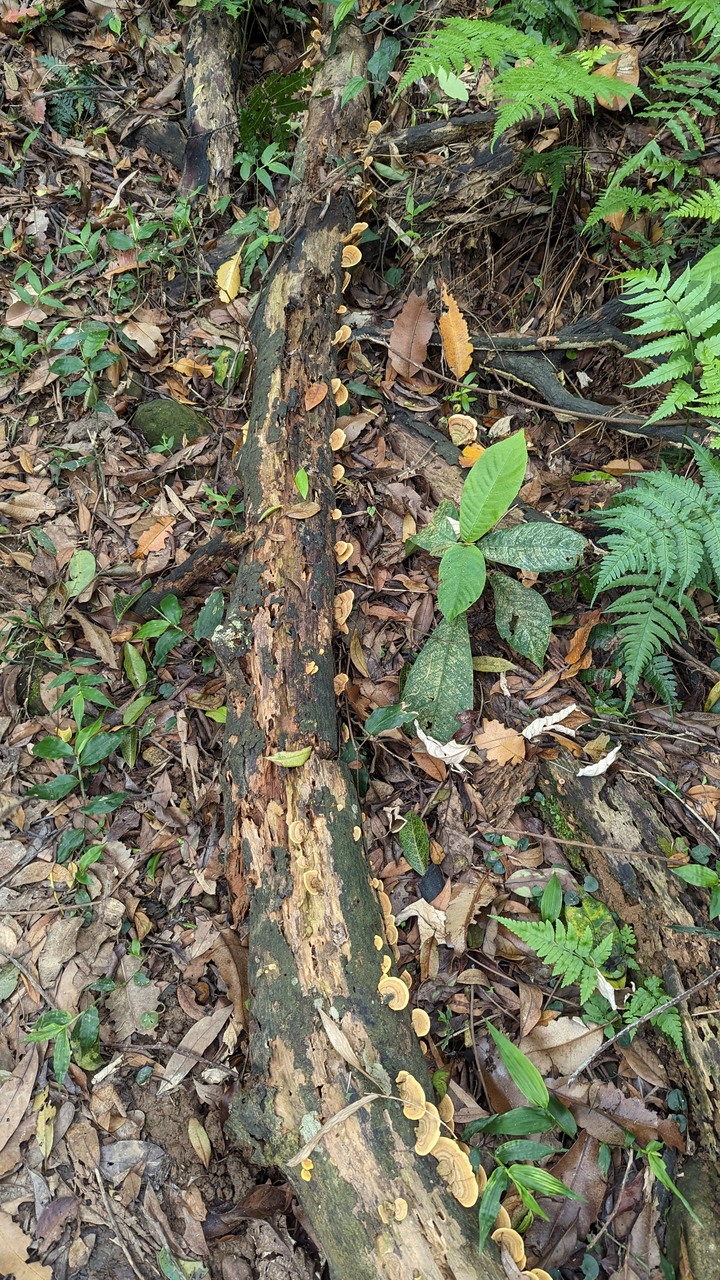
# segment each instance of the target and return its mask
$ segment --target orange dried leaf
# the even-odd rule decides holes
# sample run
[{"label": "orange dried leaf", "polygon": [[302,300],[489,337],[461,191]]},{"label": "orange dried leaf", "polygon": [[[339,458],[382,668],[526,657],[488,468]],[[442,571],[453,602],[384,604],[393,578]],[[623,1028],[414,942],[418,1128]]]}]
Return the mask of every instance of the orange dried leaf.
[{"label": "orange dried leaf", "polygon": [[[618,49],[618,57],[612,61],[596,69],[592,74],[597,77],[614,79],[622,82],[633,88],[639,84],[639,67],[638,50],[625,46]],[[598,102],[603,106],[612,111],[619,111],[628,105],[633,94],[629,93],[627,98],[619,94],[614,94],[608,98],[598,95]]]},{"label": "orange dried leaf", "polygon": [[474,741],[478,749],[486,752],[487,758],[500,764],[519,764],[525,757],[525,741],[522,735],[512,728],[507,727],[497,720],[487,720],[483,719],[483,732],[475,734]]},{"label": "orange dried leaf", "polygon": [[152,552],[161,550],[167,539],[175,520],[174,516],[163,516],[140,536],[136,550],[133,554],[133,558],[143,558]]},{"label": "orange dried leaf", "polygon": [[461,378],[466,374],[472,362],[473,348],[469,338],[468,327],[455,299],[443,284],[442,293],[442,301],[444,309],[439,322],[439,326],[445,357],[450,368],[457,378]]},{"label": "orange dried leaf", "polygon": [[328,387],[326,383],[322,382],[318,382],[309,385],[306,390],[304,400],[305,410],[309,411],[320,405],[324,400],[328,393]]}]

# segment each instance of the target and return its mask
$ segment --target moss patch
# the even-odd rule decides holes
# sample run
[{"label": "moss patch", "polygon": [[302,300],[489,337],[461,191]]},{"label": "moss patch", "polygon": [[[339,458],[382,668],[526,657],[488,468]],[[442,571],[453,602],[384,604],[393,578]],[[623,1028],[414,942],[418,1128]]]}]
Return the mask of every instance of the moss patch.
[{"label": "moss patch", "polygon": [[179,450],[183,445],[184,440],[191,443],[211,432],[211,426],[207,419],[192,408],[172,400],[156,399],[139,406],[134,416],[132,425],[137,432],[142,435],[152,449],[172,439],[172,452]]}]

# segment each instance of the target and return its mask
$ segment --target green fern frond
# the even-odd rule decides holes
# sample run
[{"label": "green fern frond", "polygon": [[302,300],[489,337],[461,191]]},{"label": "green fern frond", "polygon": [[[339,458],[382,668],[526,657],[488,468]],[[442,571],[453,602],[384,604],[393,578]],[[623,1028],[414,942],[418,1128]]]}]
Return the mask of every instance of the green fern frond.
[{"label": "green fern frond", "polygon": [[607,961],[613,946],[613,934],[609,934],[598,943],[589,927],[580,934],[571,924],[565,924],[560,920],[540,922],[521,921],[496,916],[497,920],[529,946],[551,969],[553,976],[559,979],[563,986],[580,985],[580,1004],[585,1004],[597,987],[598,969]]},{"label": "green fern frond", "polygon": [[669,711],[673,712],[679,705],[679,697],[676,674],[668,657],[664,654],[658,654],[647,663],[643,671],[643,679],[653,691],[658,699],[664,703]]},{"label": "green fern frond", "polygon": [[663,7],[673,13],[682,22],[687,25],[695,42],[704,44],[704,53],[706,57],[713,57],[720,47],[720,11],[715,0],[663,0]]},{"label": "green fern frond", "polygon": [[472,19],[449,18],[428,32],[421,43],[412,50],[409,62],[398,88],[400,92],[424,77],[461,73],[468,63],[477,72],[486,61],[497,73],[491,85],[491,95],[498,112],[493,141],[515,124],[549,108],[558,114],[564,105],[574,114],[576,101],[584,101],[593,109],[598,98],[614,94],[626,99],[635,91],[621,81],[596,77],[591,74],[594,55],[564,53],[554,46],[540,43],[531,36],[498,22]]},{"label": "green fern frond", "polygon": [[715,223],[720,221],[720,183],[708,178],[708,190],[695,190],[674,212],[674,216],[682,218],[697,218]]},{"label": "green fern frond", "polygon": [[[629,706],[647,666],[658,655],[672,644],[679,641],[681,633],[686,634],[687,630],[683,615],[674,603],[660,595],[658,582],[644,587],[636,587],[608,605],[605,611],[619,616],[618,632],[622,653],[622,664],[626,686],[625,709]],[[622,578],[615,586],[624,585]]]},{"label": "green fern frond", "polygon": [[[629,1024],[645,1016],[668,1001],[669,997],[662,981],[658,977],[648,976],[645,981],[633,994],[627,1003],[623,1012],[624,1021]],[[674,1008],[665,1011],[656,1017],[650,1018],[650,1024],[662,1033],[675,1047],[681,1056],[686,1061],[682,1023],[678,1010]]]}]

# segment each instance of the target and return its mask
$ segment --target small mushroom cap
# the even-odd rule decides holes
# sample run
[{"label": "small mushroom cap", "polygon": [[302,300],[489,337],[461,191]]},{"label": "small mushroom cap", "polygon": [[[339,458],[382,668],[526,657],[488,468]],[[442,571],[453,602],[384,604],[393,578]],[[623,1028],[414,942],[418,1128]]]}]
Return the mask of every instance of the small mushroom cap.
[{"label": "small mushroom cap", "polygon": [[526,1277],[532,1277],[532,1280],[552,1280],[552,1278],[548,1272],[541,1268],[534,1268],[528,1271],[525,1271],[521,1274]]},{"label": "small mushroom cap", "polygon": [[394,1202],[395,1216],[396,1221],[400,1222],[404,1221],[408,1213],[408,1204],[406,1200],[401,1197],[397,1197]]},{"label": "small mushroom cap", "polygon": [[504,1227],[493,1231],[491,1239],[501,1248],[505,1248],[518,1266],[523,1270],[526,1264],[526,1254],[523,1239],[514,1229]]},{"label": "small mushroom cap", "polygon": [[392,976],[382,976],[378,984],[378,990],[382,998],[393,1011],[400,1011],[407,1007],[409,1000],[409,991],[402,979]]},{"label": "small mushroom cap", "polygon": [[398,1093],[404,1104],[402,1113],[409,1119],[418,1121],[425,1115],[426,1101],[423,1086],[408,1072],[401,1069],[396,1078],[396,1083],[398,1087]]},{"label": "small mushroom cap", "polygon": [[341,264],[343,268],[351,268],[357,265],[362,259],[362,252],[356,245],[348,244],[343,250]]},{"label": "small mushroom cap", "polygon": [[508,1212],[503,1205],[500,1205],[493,1229],[496,1230],[503,1228],[511,1228],[511,1220]]},{"label": "small mushroom cap", "polygon": [[453,1196],[465,1207],[471,1208],[477,1201],[479,1194],[478,1182],[468,1156],[452,1138],[440,1137],[431,1152],[438,1162],[438,1173],[447,1184]]},{"label": "small mushroom cap", "polygon": [[414,1031],[418,1037],[427,1036],[430,1030],[430,1018],[426,1011],[420,1008],[415,1008],[412,1012],[411,1018]]},{"label": "small mushroom cap", "polygon": [[440,1137],[440,1117],[437,1109],[433,1104],[428,1102],[425,1106],[424,1114],[420,1117],[416,1131],[417,1136],[415,1146],[415,1153],[421,1156],[427,1155],[432,1151]]}]

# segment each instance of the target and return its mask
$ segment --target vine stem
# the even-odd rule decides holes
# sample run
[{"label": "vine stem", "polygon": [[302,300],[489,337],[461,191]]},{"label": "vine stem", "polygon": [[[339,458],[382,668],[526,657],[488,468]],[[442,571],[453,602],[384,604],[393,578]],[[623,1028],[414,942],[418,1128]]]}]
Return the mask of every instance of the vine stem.
[{"label": "vine stem", "polygon": [[603,1052],[621,1039],[626,1033],[635,1031],[645,1023],[676,1006],[708,985],[720,976],[720,968],[716,968],[710,974],[690,988],[653,1009],[639,1018],[625,1026],[604,1043],[583,1062],[567,1079],[567,1084],[571,1085]]}]

